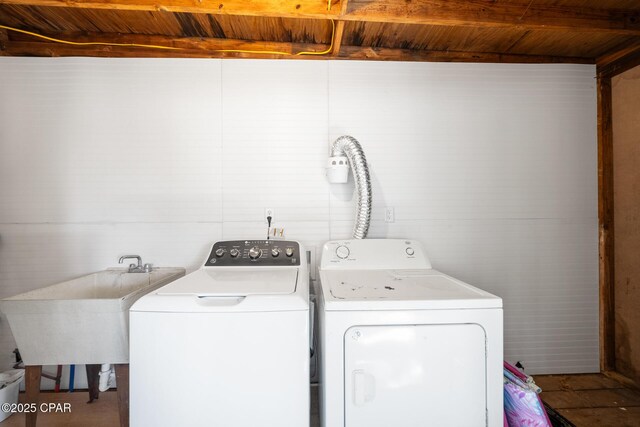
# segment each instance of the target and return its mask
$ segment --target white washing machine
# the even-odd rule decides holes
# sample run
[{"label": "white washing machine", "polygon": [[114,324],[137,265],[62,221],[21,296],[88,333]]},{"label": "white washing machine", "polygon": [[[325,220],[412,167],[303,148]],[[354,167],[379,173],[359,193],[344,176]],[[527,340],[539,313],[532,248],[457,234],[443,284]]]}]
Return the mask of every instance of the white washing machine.
[{"label": "white washing machine", "polygon": [[295,241],[253,241],[224,241],[215,243],[203,267],[196,271],[139,299],[130,309],[130,422],[133,427],[219,426],[224,427],[286,426],[297,427],[309,425],[309,307],[308,268],[304,248]]},{"label": "white washing machine", "polygon": [[502,299],[462,282],[433,269],[420,243],[412,240],[365,240],[329,241],[323,248],[318,287],[321,372],[320,387],[320,413],[322,427],[397,427],[422,426],[452,427],[503,426],[503,393],[502,386],[503,334]]}]

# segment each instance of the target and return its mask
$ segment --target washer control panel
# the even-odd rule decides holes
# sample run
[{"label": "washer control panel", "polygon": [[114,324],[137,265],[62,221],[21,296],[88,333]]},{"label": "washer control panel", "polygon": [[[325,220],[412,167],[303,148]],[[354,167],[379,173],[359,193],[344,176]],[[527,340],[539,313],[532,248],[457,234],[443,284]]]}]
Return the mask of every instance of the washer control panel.
[{"label": "washer control panel", "polygon": [[204,267],[223,266],[300,266],[300,253],[299,244],[294,241],[268,240],[242,240],[240,241],[224,241],[216,242],[213,246]]}]

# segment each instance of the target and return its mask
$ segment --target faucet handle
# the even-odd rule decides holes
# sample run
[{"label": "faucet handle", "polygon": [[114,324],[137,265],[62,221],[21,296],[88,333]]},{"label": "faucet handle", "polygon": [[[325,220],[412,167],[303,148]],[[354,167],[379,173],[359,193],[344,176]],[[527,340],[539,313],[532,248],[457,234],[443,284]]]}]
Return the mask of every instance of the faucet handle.
[{"label": "faucet handle", "polygon": [[144,271],[148,273],[152,271],[153,267],[152,269],[152,265],[151,263],[147,263],[145,264],[144,265]]},{"label": "faucet handle", "polygon": [[138,255],[124,255],[119,258],[119,263],[124,263],[122,262],[126,259],[133,259],[133,258],[137,259],[137,265],[138,267],[142,267],[142,258]]},{"label": "faucet handle", "polygon": [[125,255],[121,257],[120,256],[119,263],[122,264],[125,259],[137,259],[137,264],[130,263],[128,273],[139,272],[143,272],[145,271],[142,263],[142,258],[138,255]]}]

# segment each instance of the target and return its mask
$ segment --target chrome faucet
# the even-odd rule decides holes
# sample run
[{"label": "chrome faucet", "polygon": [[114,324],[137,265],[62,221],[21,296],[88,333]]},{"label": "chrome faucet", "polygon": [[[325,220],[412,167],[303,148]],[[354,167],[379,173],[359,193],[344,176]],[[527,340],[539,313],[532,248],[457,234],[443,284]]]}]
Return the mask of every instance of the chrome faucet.
[{"label": "chrome faucet", "polygon": [[125,255],[119,258],[119,263],[122,264],[125,259],[133,259],[133,258],[137,259],[137,264],[131,263],[128,270],[129,273],[145,273],[151,272],[152,268],[152,264],[146,264],[142,265],[142,258],[138,255]]}]

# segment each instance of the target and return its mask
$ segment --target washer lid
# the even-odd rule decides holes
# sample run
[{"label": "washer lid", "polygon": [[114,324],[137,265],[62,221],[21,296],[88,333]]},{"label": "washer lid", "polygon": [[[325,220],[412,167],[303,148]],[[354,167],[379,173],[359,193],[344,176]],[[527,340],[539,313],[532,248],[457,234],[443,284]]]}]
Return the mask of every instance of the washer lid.
[{"label": "washer lid", "polygon": [[216,268],[203,268],[192,273],[179,280],[173,282],[157,291],[157,295],[161,296],[184,295],[192,295],[200,297],[243,297],[253,295],[286,295],[295,293],[297,283],[298,269],[271,269],[237,268],[228,269]]},{"label": "washer lid", "polygon": [[454,309],[477,308],[502,308],[502,300],[498,297],[432,269],[420,269],[418,270],[365,270],[321,271],[321,278],[326,310],[389,310],[412,309]]}]

